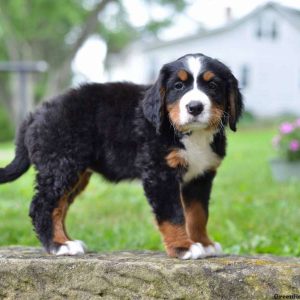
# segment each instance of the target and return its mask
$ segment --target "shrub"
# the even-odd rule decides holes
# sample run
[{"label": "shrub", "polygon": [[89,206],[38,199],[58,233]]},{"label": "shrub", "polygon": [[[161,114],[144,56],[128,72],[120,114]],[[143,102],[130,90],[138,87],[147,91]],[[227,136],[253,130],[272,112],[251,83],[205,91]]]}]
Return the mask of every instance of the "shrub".
[{"label": "shrub", "polygon": [[280,125],[279,130],[279,134],[273,138],[273,144],[278,151],[280,156],[284,159],[288,160],[289,161],[295,161],[300,160],[300,119],[299,119],[294,122],[285,122]]},{"label": "shrub", "polygon": [[11,121],[7,112],[4,108],[4,107],[0,105],[0,142],[3,142],[12,140],[14,137],[14,129]]},{"label": "shrub", "polygon": [[245,124],[253,124],[256,120],[256,119],[253,113],[249,111],[244,111],[243,116],[242,114],[241,122]]}]

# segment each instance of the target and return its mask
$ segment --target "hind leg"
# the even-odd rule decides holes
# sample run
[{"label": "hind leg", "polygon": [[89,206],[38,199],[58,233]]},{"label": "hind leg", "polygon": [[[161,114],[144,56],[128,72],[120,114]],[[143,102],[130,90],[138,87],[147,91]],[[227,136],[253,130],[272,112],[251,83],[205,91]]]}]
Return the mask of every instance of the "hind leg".
[{"label": "hind leg", "polygon": [[58,206],[54,209],[52,214],[53,228],[53,240],[54,244],[58,246],[53,248],[51,252],[52,254],[61,255],[69,255],[84,254],[85,246],[83,242],[78,240],[72,241],[69,237],[66,231],[65,226],[65,218],[69,207],[72,203],[77,195],[78,195],[84,190],[88,183],[91,173],[87,171],[81,174],[78,181],[70,192],[66,193],[59,201]]},{"label": "hind leg", "polygon": [[31,205],[30,214],[36,232],[46,250],[50,253],[58,255],[69,255],[84,254],[84,244],[80,241],[72,241],[67,234],[65,227],[65,218],[69,207],[79,193],[85,188],[88,183],[91,173],[86,171],[82,172],[71,172],[65,169],[65,173],[61,174],[48,174],[38,175],[37,180],[37,193],[34,198]]}]

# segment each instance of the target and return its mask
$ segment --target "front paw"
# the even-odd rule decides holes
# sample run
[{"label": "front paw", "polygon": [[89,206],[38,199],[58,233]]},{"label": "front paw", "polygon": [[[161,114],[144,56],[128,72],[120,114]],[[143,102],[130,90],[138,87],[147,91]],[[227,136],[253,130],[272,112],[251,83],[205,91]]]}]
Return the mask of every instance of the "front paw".
[{"label": "front paw", "polygon": [[222,247],[219,242],[215,242],[210,245],[206,246],[204,246],[204,248],[206,256],[222,254],[223,250],[222,252]]},{"label": "front paw", "polygon": [[58,245],[50,250],[50,253],[55,255],[58,256],[73,256],[82,255],[85,253],[86,249],[85,243],[79,240],[75,240],[73,241],[66,241],[64,244]]},{"label": "front paw", "polygon": [[166,245],[166,251],[168,255],[168,256],[177,258],[182,259],[197,259],[205,256],[205,250],[201,243],[193,243],[192,241],[188,240],[186,242],[181,245],[171,245]]},{"label": "front paw", "polygon": [[182,254],[178,256],[179,258],[184,260],[191,259],[197,259],[201,258],[205,256],[205,250],[201,243],[193,243],[189,248],[188,250],[181,253]]},{"label": "front paw", "polygon": [[191,259],[196,259],[203,258],[209,256],[214,256],[222,253],[222,248],[220,244],[218,243],[214,243],[210,245],[206,246],[204,246],[200,243],[192,243],[189,248],[185,250],[181,249],[181,251],[177,250],[177,256],[178,258],[186,260]]}]

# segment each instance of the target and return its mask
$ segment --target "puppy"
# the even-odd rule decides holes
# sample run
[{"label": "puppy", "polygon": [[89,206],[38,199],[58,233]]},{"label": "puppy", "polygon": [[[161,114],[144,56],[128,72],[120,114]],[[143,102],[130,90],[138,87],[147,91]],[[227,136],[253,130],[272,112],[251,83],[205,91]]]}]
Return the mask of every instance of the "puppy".
[{"label": "puppy", "polygon": [[215,254],[221,252],[221,246],[210,239],[206,229],[210,194],[216,171],[225,155],[226,141],[225,128],[228,124],[232,131],[236,131],[236,123],[241,115],[243,106],[237,80],[222,62],[201,54],[189,54],[163,66],[156,82],[152,85],[138,85],[131,83],[86,84],[42,104],[34,113],[30,114],[20,127],[16,141],[16,152],[14,160],[5,168],[0,169],[0,183],[12,181],[24,174],[32,163],[37,171],[36,182],[36,191],[30,207],[30,216],[37,235],[46,250],[54,255],[75,255],[84,253],[85,249],[83,242],[71,239],[66,232],[64,222],[69,207],[79,193],[86,187],[93,172],[100,173],[110,181],[116,182],[127,179],[141,179],[148,202],[151,206],[168,255],[184,259],[197,259],[206,255]]}]

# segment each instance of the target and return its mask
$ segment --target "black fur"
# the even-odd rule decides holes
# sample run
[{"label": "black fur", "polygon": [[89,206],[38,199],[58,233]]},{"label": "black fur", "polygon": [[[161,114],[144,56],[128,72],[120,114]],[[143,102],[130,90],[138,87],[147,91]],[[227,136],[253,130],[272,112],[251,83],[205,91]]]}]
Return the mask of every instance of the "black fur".
[{"label": "black fur", "polygon": [[183,185],[182,190],[183,197],[184,201],[187,206],[192,202],[196,200],[200,202],[206,213],[208,216],[208,213],[209,199],[212,187],[213,180],[216,174],[216,172],[212,171],[207,171],[207,172],[200,176],[195,178],[186,184]]},{"label": "black fur", "polygon": [[[16,157],[10,165],[0,171],[0,183],[12,181],[21,176],[33,164],[37,172],[36,185],[36,193],[31,204],[30,213],[36,232],[42,243],[48,251],[54,246],[52,241],[53,229],[51,215],[59,200],[76,182],[80,174],[88,169],[101,174],[110,181],[117,182],[121,180],[138,178],[142,180],[145,193],[159,224],[165,220],[175,224],[184,224],[184,216],[180,196],[182,177],[187,170],[183,168],[173,168],[168,165],[165,158],[171,149],[178,148],[185,149],[181,141],[187,133],[176,130],[167,115],[166,104],[172,100],[172,83],[175,79],[177,70],[184,65],[180,59],[164,66],[156,83],[150,86],[127,83],[86,84],[42,104],[34,113],[30,115],[20,128],[16,146]],[[208,68],[217,73],[222,83],[222,96],[218,101],[226,101],[226,110],[222,116],[224,126],[229,121],[231,129],[235,130],[235,125],[242,111],[242,104],[236,81],[227,67],[213,59],[203,56]],[[183,192],[187,199],[200,196],[208,210],[208,201],[213,179],[215,173],[208,170],[205,174],[183,185]],[[211,147],[220,158],[225,157],[226,137],[222,125],[215,134]],[[229,97],[233,90],[235,94],[234,105],[237,106],[231,116]]]}]

